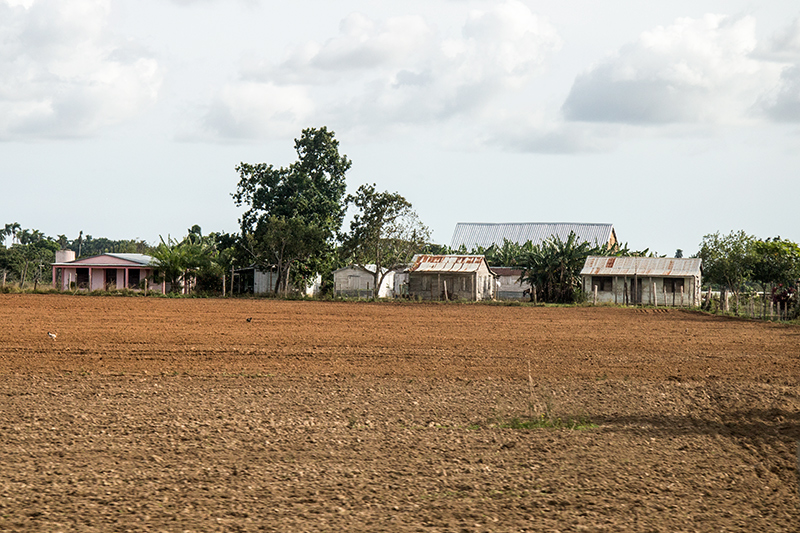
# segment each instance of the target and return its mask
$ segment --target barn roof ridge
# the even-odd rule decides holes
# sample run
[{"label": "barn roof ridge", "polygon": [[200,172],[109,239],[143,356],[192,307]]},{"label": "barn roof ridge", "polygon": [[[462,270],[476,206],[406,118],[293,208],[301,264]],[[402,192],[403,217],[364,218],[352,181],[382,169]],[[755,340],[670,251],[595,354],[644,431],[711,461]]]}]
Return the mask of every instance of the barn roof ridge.
[{"label": "barn roof ridge", "polygon": [[459,222],[456,226],[452,237],[450,247],[456,249],[462,246],[469,248],[479,247],[487,248],[494,244],[500,245],[505,240],[522,244],[529,241],[538,244],[553,236],[557,236],[564,241],[573,231],[580,240],[602,244],[616,242],[616,236],[613,224],[609,223],[542,222],[516,222],[494,223]]}]

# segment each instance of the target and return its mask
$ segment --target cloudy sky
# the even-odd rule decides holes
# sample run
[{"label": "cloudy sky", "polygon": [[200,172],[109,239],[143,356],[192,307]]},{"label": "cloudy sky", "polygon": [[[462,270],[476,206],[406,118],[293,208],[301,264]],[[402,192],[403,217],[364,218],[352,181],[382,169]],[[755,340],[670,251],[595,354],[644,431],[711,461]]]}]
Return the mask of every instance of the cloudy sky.
[{"label": "cloudy sky", "polygon": [[99,238],[159,240],[159,236],[182,237],[194,223],[209,231],[237,232],[240,209],[233,204],[238,162],[288,165],[297,159],[292,144],[303,128],[326,126],[336,132],[341,151],[354,161],[347,178],[350,191],[367,182],[408,197],[439,243],[449,243],[456,222],[610,222],[629,246],[670,255],[678,248],[694,254],[704,234],[742,229],[759,237],[800,238],[800,5],[790,0],[644,2],[640,0],[491,1],[477,0],[294,0],[0,0],[0,224],[18,222],[24,227],[76,239],[80,230]]}]

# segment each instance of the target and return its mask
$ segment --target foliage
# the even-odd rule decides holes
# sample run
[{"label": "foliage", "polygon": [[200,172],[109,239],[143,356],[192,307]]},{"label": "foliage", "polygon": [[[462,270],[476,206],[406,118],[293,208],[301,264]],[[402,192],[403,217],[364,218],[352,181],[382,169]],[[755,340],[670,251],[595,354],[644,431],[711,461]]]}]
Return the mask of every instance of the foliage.
[{"label": "foliage", "polygon": [[[704,277],[708,283],[719,285],[734,293],[738,311],[739,296],[744,284],[751,276],[755,260],[754,248],[755,238],[741,230],[722,235],[718,232],[704,236],[698,255],[702,260]],[[725,299],[725,311],[729,310]]]},{"label": "foliage", "polygon": [[149,244],[142,240],[114,240],[102,237],[96,239],[90,235],[82,235],[82,232],[78,239],[70,241],[63,236],[65,240],[65,245],[60,249],[69,249],[75,251],[76,257],[81,258],[89,257],[99,255],[106,253],[137,253],[150,255],[152,248]]},{"label": "foliage", "polygon": [[374,279],[375,295],[389,272],[396,270],[409,263],[414,254],[421,250],[430,237],[430,231],[419,219],[410,202],[398,193],[376,192],[374,185],[361,185],[355,195],[348,195],[346,202],[355,206],[358,210],[350,224],[350,232],[342,237],[342,248],[344,255],[349,256],[353,262],[363,268],[370,264],[375,265]]},{"label": "foliage", "polygon": [[333,241],[344,219],[345,207],[343,200],[346,188],[345,175],[353,163],[344,156],[340,156],[334,133],[323,127],[303,130],[300,138],[294,141],[299,160],[286,168],[276,168],[265,163],[255,164],[241,163],[235,168],[241,177],[233,197],[236,206],[249,206],[240,219],[243,245],[250,254],[254,263],[261,266],[276,265],[280,274],[275,290],[282,284],[287,288],[292,267],[316,270],[315,258],[333,253]]},{"label": "foliage", "polygon": [[219,278],[223,273],[223,268],[218,260],[218,255],[215,238],[211,235],[204,237],[199,226],[195,225],[190,229],[188,234],[183,240],[179,242],[168,237],[166,241],[161,236],[161,243],[153,250],[152,255],[156,261],[156,275],[170,284],[171,292],[178,292],[182,289],[186,292],[190,292],[192,286],[197,284],[198,279],[212,277]]},{"label": "foliage", "polygon": [[48,267],[54,260],[56,251],[59,247],[55,241],[37,230],[24,229],[18,223],[6,224],[4,230],[0,231],[2,238],[12,237],[12,243],[10,248],[0,247],[0,279],[4,277],[19,281],[20,288],[24,288],[26,282],[33,282],[35,290],[41,282],[49,282],[51,278],[51,271]]},{"label": "foliage", "polygon": [[751,275],[753,280],[761,285],[765,292],[768,286],[779,284],[794,284],[800,277],[800,247],[794,242],[777,237],[773,239],[757,240],[752,243],[752,256]]},{"label": "foliage", "polygon": [[499,246],[495,244],[487,248],[478,247],[471,251],[471,255],[484,255],[489,266],[505,266],[510,267],[519,266],[523,258],[534,251],[534,247],[531,241],[521,244],[504,238],[503,244]]},{"label": "foliage", "polygon": [[717,284],[738,293],[744,282],[751,275],[753,264],[753,245],[756,240],[753,236],[746,234],[742,229],[723,236],[718,232],[704,236],[698,255],[702,260],[704,276],[709,283]]},{"label": "foliage", "polygon": [[539,245],[533,245],[530,251],[522,255],[519,260],[519,265],[523,270],[521,280],[528,283],[535,289],[537,300],[551,303],[568,303],[575,302],[580,293],[580,272],[588,256],[593,255],[608,255],[610,252],[606,246],[594,244],[584,241],[580,241],[572,231],[565,241],[554,235]]}]

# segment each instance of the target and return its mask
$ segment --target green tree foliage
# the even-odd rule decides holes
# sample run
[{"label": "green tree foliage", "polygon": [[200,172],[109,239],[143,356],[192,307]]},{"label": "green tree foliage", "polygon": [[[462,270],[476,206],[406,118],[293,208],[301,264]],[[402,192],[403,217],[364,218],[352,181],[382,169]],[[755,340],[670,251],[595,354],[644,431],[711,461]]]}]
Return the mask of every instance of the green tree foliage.
[{"label": "green tree foliage", "polygon": [[752,247],[753,256],[752,263],[752,279],[761,285],[762,289],[766,291],[768,285],[785,284],[795,284],[800,277],[800,247],[797,243],[777,237],[773,239],[757,240],[753,242]]},{"label": "green tree foliage", "polygon": [[0,279],[12,280],[18,282],[21,288],[25,288],[26,283],[32,283],[35,290],[39,283],[51,281],[51,271],[49,267],[55,258],[55,251],[59,249],[58,244],[51,238],[36,230],[24,229],[17,222],[10,224],[6,224],[2,232],[2,241],[11,236],[12,240],[11,248],[0,247]]},{"label": "green tree foliage", "polygon": [[702,260],[704,277],[708,283],[716,284],[734,293],[738,305],[740,291],[752,273],[755,261],[754,245],[757,239],[741,230],[722,235],[718,232],[704,236],[698,255]]},{"label": "green tree foliage", "polygon": [[538,245],[531,246],[529,251],[522,254],[518,260],[518,264],[523,270],[521,280],[530,284],[536,292],[536,296],[539,301],[551,303],[571,303],[575,301],[580,293],[580,272],[584,265],[587,257],[591,255],[608,255],[613,252],[604,245],[599,245],[579,240],[573,231],[563,242],[558,236],[553,236]]},{"label": "green tree foliage", "polygon": [[287,288],[292,268],[316,271],[321,256],[333,253],[333,241],[342,224],[345,213],[344,195],[346,190],[345,175],[353,163],[345,156],[340,155],[334,133],[324,127],[304,129],[300,138],[294,141],[299,160],[285,168],[276,168],[265,163],[255,164],[240,163],[236,168],[240,178],[236,192],[232,195],[236,205],[248,207],[240,219],[242,241],[256,265],[263,267],[275,265],[280,273],[276,286],[276,293],[280,286]]},{"label": "green tree foliage", "polygon": [[534,247],[531,241],[521,244],[504,238],[503,244],[499,246],[495,244],[487,248],[477,247],[470,252],[471,255],[484,255],[487,262],[490,266],[501,266],[510,267],[519,266],[521,261],[528,254],[534,251]]},{"label": "green tree foliage", "polygon": [[[794,242],[776,237],[772,239],[758,240],[753,243],[752,280],[760,285],[765,295],[769,294],[773,301],[785,304],[794,300],[797,309],[797,284],[800,277],[800,246]],[[763,301],[766,314],[766,297]]]},{"label": "green tree foliage", "polygon": [[90,257],[107,253],[137,253],[150,255],[152,248],[149,244],[142,240],[114,240],[102,237],[96,239],[91,235],[85,235],[81,232],[79,238],[71,241],[67,240],[66,246],[62,245],[62,249],[68,249],[76,252],[76,257],[81,258]]},{"label": "green tree foliage", "polygon": [[370,264],[375,265],[374,279],[375,295],[389,272],[399,269],[409,263],[414,254],[419,252],[430,238],[430,231],[419,219],[410,202],[399,193],[377,192],[374,185],[361,185],[355,195],[348,195],[346,202],[354,206],[357,210],[350,225],[350,232],[342,236],[342,248],[345,256],[349,257],[352,262],[362,267]]},{"label": "green tree foliage", "polygon": [[5,241],[8,237],[12,237],[12,246],[17,240],[17,235],[21,228],[20,224],[16,222],[8,224],[5,224],[4,229],[0,233],[2,235],[2,239],[0,241]]},{"label": "green tree foliage", "polygon": [[[214,234],[203,237],[200,227],[195,225],[189,231],[188,235],[181,241],[174,240],[168,237],[166,241],[161,236],[161,243],[153,250],[152,255],[157,261],[156,272],[157,276],[169,283],[172,292],[189,291],[196,285],[200,290],[211,288],[209,280],[221,279],[223,272],[223,266],[219,261],[216,238]],[[205,279],[206,287],[202,286]]]}]

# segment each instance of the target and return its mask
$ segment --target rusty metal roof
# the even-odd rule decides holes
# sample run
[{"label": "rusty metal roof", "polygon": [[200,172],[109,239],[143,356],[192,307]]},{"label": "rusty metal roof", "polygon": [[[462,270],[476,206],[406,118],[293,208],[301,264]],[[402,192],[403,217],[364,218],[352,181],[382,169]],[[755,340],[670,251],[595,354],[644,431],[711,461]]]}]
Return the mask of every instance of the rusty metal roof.
[{"label": "rusty metal roof", "polygon": [[480,255],[438,255],[416,254],[412,260],[412,265],[407,272],[460,273],[468,273],[477,272],[485,262],[484,256]]},{"label": "rusty metal roof", "polygon": [[493,244],[502,245],[505,239],[520,244],[524,244],[530,240],[535,246],[540,244],[550,237],[556,236],[565,242],[569,236],[570,232],[574,232],[579,241],[602,245],[616,240],[613,224],[607,223],[457,223],[450,245],[451,249],[457,249],[463,245],[469,250],[479,247],[487,248]]},{"label": "rusty metal roof", "polygon": [[644,257],[611,257],[589,256],[586,261],[580,275],[607,276],[654,276],[665,277],[669,276],[680,277],[699,276],[701,272],[701,258],[666,258]]}]

